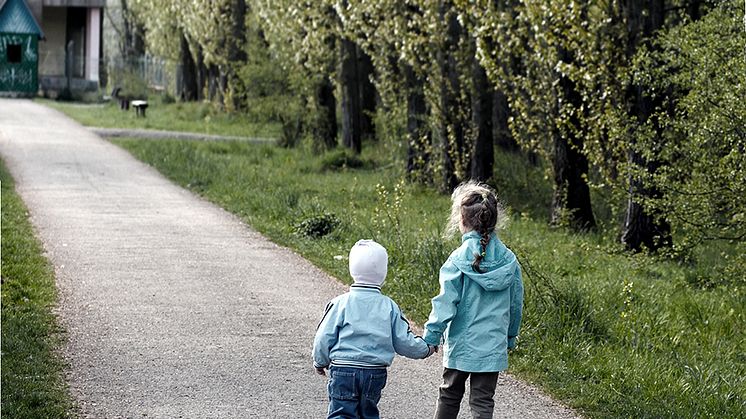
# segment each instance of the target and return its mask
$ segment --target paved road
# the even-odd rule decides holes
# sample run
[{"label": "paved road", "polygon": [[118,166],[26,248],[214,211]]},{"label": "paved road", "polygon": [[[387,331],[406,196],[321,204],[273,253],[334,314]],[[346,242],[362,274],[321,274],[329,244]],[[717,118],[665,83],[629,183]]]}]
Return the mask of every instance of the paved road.
[{"label": "paved road", "polygon": [[[310,354],[314,330],[326,302],[346,288],[294,253],[269,242],[230,214],[176,186],[151,169],[58,112],[26,100],[0,99],[0,154],[7,163],[56,272],[60,298],[58,312],[69,338],[64,352],[71,366],[66,376],[86,418],[323,418],[326,407],[325,380],[312,372]],[[438,356],[424,361],[396,360],[381,405],[383,417],[405,419],[431,417],[440,373]],[[501,378],[496,397],[496,417],[523,418],[570,418],[573,414],[530,387],[509,377]]]}]

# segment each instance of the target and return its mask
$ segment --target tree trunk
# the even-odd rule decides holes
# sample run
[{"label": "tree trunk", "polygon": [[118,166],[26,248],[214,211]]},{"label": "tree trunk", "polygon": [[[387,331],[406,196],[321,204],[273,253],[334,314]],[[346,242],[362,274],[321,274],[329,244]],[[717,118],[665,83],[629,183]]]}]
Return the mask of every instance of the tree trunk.
[{"label": "tree trunk", "polygon": [[[555,130],[554,134],[554,148],[552,156],[552,161],[554,177],[554,187],[551,212],[551,224],[558,225],[567,221],[572,228],[582,231],[595,228],[596,224],[591,205],[590,192],[586,179],[588,175],[589,164],[587,158],[583,153],[583,145],[582,141],[575,132],[579,127],[580,123],[576,115],[572,115],[569,122],[572,128],[563,131]],[[578,110],[582,108],[582,98],[578,92],[574,82],[565,76],[561,76],[559,82],[563,103],[568,103],[573,109]],[[561,47],[559,53],[560,59],[570,64],[573,60],[570,52]]]},{"label": "tree trunk", "polygon": [[128,6],[128,1],[124,0],[120,0],[120,4],[123,23],[123,29],[124,35],[120,45],[121,54],[125,65],[128,69],[132,69],[136,68],[136,60],[142,56],[145,52],[144,31],[144,26],[138,23],[135,17]]},{"label": "tree trunk", "polygon": [[702,0],[689,0],[687,7],[687,13],[692,20],[693,21],[699,20],[703,14],[701,12]]},{"label": "tree trunk", "polygon": [[222,97],[221,92],[219,88],[220,79],[220,73],[219,69],[216,64],[212,64],[208,66],[207,78],[208,88],[208,99],[211,101],[217,101],[222,103]]},{"label": "tree trunk", "polygon": [[198,71],[190,50],[188,41],[183,33],[181,33],[180,40],[180,61],[182,77],[182,89],[180,93],[181,99],[183,101],[193,101],[198,99],[198,86],[197,75]]},{"label": "tree trunk", "polygon": [[515,152],[519,150],[519,145],[513,136],[509,126],[510,109],[507,97],[502,90],[498,89],[493,92],[493,111],[492,118],[493,134],[495,141],[495,145],[502,150],[510,152]]},{"label": "tree trunk", "polygon": [[[627,206],[621,238],[622,242],[628,250],[640,251],[646,248],[652,251],[672,245],[671,230],[670,225],[661,216],[659,212],[646,209],[639,200],[647,198],[660,198],[661,192],[654,188],[646,187],[645,183],[638,177],[630,175]],[[633,166],[644,167],[646,171],[654,172],[658,166],[653,162],[645,160],[638,152],[630,151],[628,157]]]},{"label": "tree trunk", "polygon": [[246,41],[246,34],[245,19],[247,11],[246,0],[233,0],[231,7],[232,11],[231,16],[232,20],[231,37],[228,43],[228,49],[229,64],[224,73],[223,88],[224,93],[228,94],[231,103],[225,105],[230,105],[234,111],[241,109],[246,102],[246,95],[245,88],[241,79],[237,73],[237,69],[241,67],[247,60],[247,54],[244,48]]},{"label": "tree trunk", "polygon": [[357,53],[357,47],[355,43],[348,39],[342,39],[340,49],[340,77],[342,97],[341,103],[342,123],[342,141],[345,147],[352,149],[356,153],[360,153],[362,144],[361,133],[361,96],[359,77]]},{"label": "tree trunk", "polygon": [[145,28],[143,24],[137,22],[133,35],[133,55],[136,57],[142,57],[145,53],[146,49],[145,36]]},{"label": "tree trunk", "polygon": [[231,39],[229,43],[229,52],[228,56],[231,61],[244,62],[247,60],[247,56],[244,46],[246,42],[246,34],[245,19],[247,11],[246,0],[234,0],[231,6],[232,10],[231,17],[232,18]]},{"label": "tree trunk", "polygon": [[424,177],[430,158],[429,154],[431,139],[430,133],[427,127],[427,114],[426,99],[424,93],[424,80],[417,76],[413,68],[405,64],[403,73],[405,77],[407,93],[407,129],[408,137],[407,170],[408,177],[412,180],[424,181]]},{"label": "tree trunk", "polygon": [[442,155],[441,180],[439,184],[440,193],[450,193],[460,182],[456,171],[459,157],[463,155],[464,143],[464,127],[459,118],[458,112],[459,106],[458,100],[461,90],[456,54],[461,33],[463,29],[458,21],[456,13],[452,10],[449,2],[443,1],[440,6],[440,17],[446,26],[446,37],[445,44],[436,56],[440,73],[439,106],[438,137]]},{"label": "tree trunk", "polygon": [[208,81],[208,69],[204,62],[204,58],[201,47],[197,46],[196,66],[197,70],[198,94],[197,98],[200,102],[205,99],[205,94],[207,89]]},{"label": "tree trunk", "polygon": [[119,44],[118,42],[120,55],[125,61],[129,58],[130,45],[131,37],[131,18],[127,2],[127,0],[120,0],[120,9],[122,21],[122,32],[120,35]]},{"label": "tree trunk", "polygon": [[[488,80],[486,72],[474,55],[472,65],[472,73],[473,89],[471,93],[472,103],[472,125],[477,130],[471,155],[471,178],[481,182],[489,180],[493,176],[494,162],[494,146],[492,121],[493,113],[493,89]],[[476,52],[476,44],[473,51]]]},{"label": "tree trunk", "polygon": [[377,97],[377,93],[374,85],[372,81],[374,74],[374,67],[371,57],[359,47],[357,49],[358,65],[361,99],[361,138],[373,140],[376,138],[375,133],[374,119],[376,111]]},{"label": "tree trunk", "polygon": [[[653,250],[672,245],[670,226],[658,212],[646,208],[641,204],[647,199],[659,199],[662,192],[645,184],[644,180],[638,176],[630,175],[626,213],[621,236],[621,241],[627,249],[637,251],[642,250],[643,246]],[[662,28],[665,22],[665,0],[644,1],[640,0],[628,0],[623,4],[627,27],[628,42],[627,49],[627,56],[630,62],[640,46],[651,38],[658,29]],[[639,126],[650,123],[656,109],[660,104],[660,97],[654,98],[647,94],[644,88],[638,85],[631,85],[628,90],[627,99],[631,104],[630,111]],[[638,167],[652,175],[661,164],[653,158],[645,158],[637,148],[634,139],[628,150],[628,161],[632,167]],[[654,142],[658,144],[662,142],[661,127],[656,125],[654,132],[657,138]]]},{"label": "tree trunk", "polygon": [[553,158],[554,188],[552,200],[551,223],[555,225],[560,225],[566,221],[572,228],[582,231],[595,228],[596,224],[592,211],[589,188],[585,180],[588,170],[588,162],[584,154],[578,150],[576,145],[570,144],[564,136],[555,133]]},{"label": "tree trunk", "polygon": [[315,98],[318,114],[313,129],[313,134],[315,139],[323,148],[328,149],[334,148],[337,144],[337,136],[338,128],[336,118],[336,100],[334,94],[334,88],[330,80],[326,77],[316,86]]}]

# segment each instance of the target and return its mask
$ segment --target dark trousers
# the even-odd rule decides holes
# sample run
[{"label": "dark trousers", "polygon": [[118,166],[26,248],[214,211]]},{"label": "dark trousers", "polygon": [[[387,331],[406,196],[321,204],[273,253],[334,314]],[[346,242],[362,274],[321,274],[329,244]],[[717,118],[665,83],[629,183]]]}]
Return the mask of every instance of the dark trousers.
[{"label": "dark trousers", "polygon": [[484,419],[492,419],[494,409],[494,396],[499,372],[477,373],[465,372],[453,369],[445,368],[443,374],[443,383],[439,388],[439,395],[434,419],[455,419],[458,415],[462,398],[464,394],[466,381],[470,376],[470,397],[469,402],[473,418]]},{"label": "dark trousers", "polygon": [[327,419],[379,419],[378,403],[381,397],[381,392],[387,382],[387,372],[386,368],[378,369],[367,369],[332,366],[329,370],[328,392],[330,401]]}]

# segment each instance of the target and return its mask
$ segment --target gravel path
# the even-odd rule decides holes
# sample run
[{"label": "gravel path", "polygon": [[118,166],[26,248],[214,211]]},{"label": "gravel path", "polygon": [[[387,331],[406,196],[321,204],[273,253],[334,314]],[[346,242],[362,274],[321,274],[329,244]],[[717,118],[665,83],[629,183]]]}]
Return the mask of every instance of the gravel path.
[{"label": "gravel path", "polygon": [[[56,272],[60,298],[58,312],[69,339],[64,351],[71,367],[66,376],[85,418],[324,418],[327,403],[324,379],[314,374],[310,356],[313,333],[326,302],[346,288],[291,251],[271,243],[230,214],[171,183],[155,171],[58,112],[27,100],[0,99],[0,153],[7,163]],[[398,359],[390,369],[390,378],[381,403],[383,418],[426,418],[432,415],[440,373],[440,359],[438,355],[422,362]],[[496,418],[572,418],[574,414],[535,389],[508,376],[500,379],[496,400]]]}]

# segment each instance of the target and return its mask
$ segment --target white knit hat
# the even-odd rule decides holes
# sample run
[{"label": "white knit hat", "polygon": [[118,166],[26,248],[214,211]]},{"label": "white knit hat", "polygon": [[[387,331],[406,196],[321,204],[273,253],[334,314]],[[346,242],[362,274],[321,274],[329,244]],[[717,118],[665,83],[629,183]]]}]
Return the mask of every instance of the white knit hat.
[{"label": "white knit hat", "polygon": [[381,286],[385,279],[387,272],[388,256],[385,248],[373,240],[360,240],[351,248],[349,256],[349,271],[356,284],[366,285]]}]

